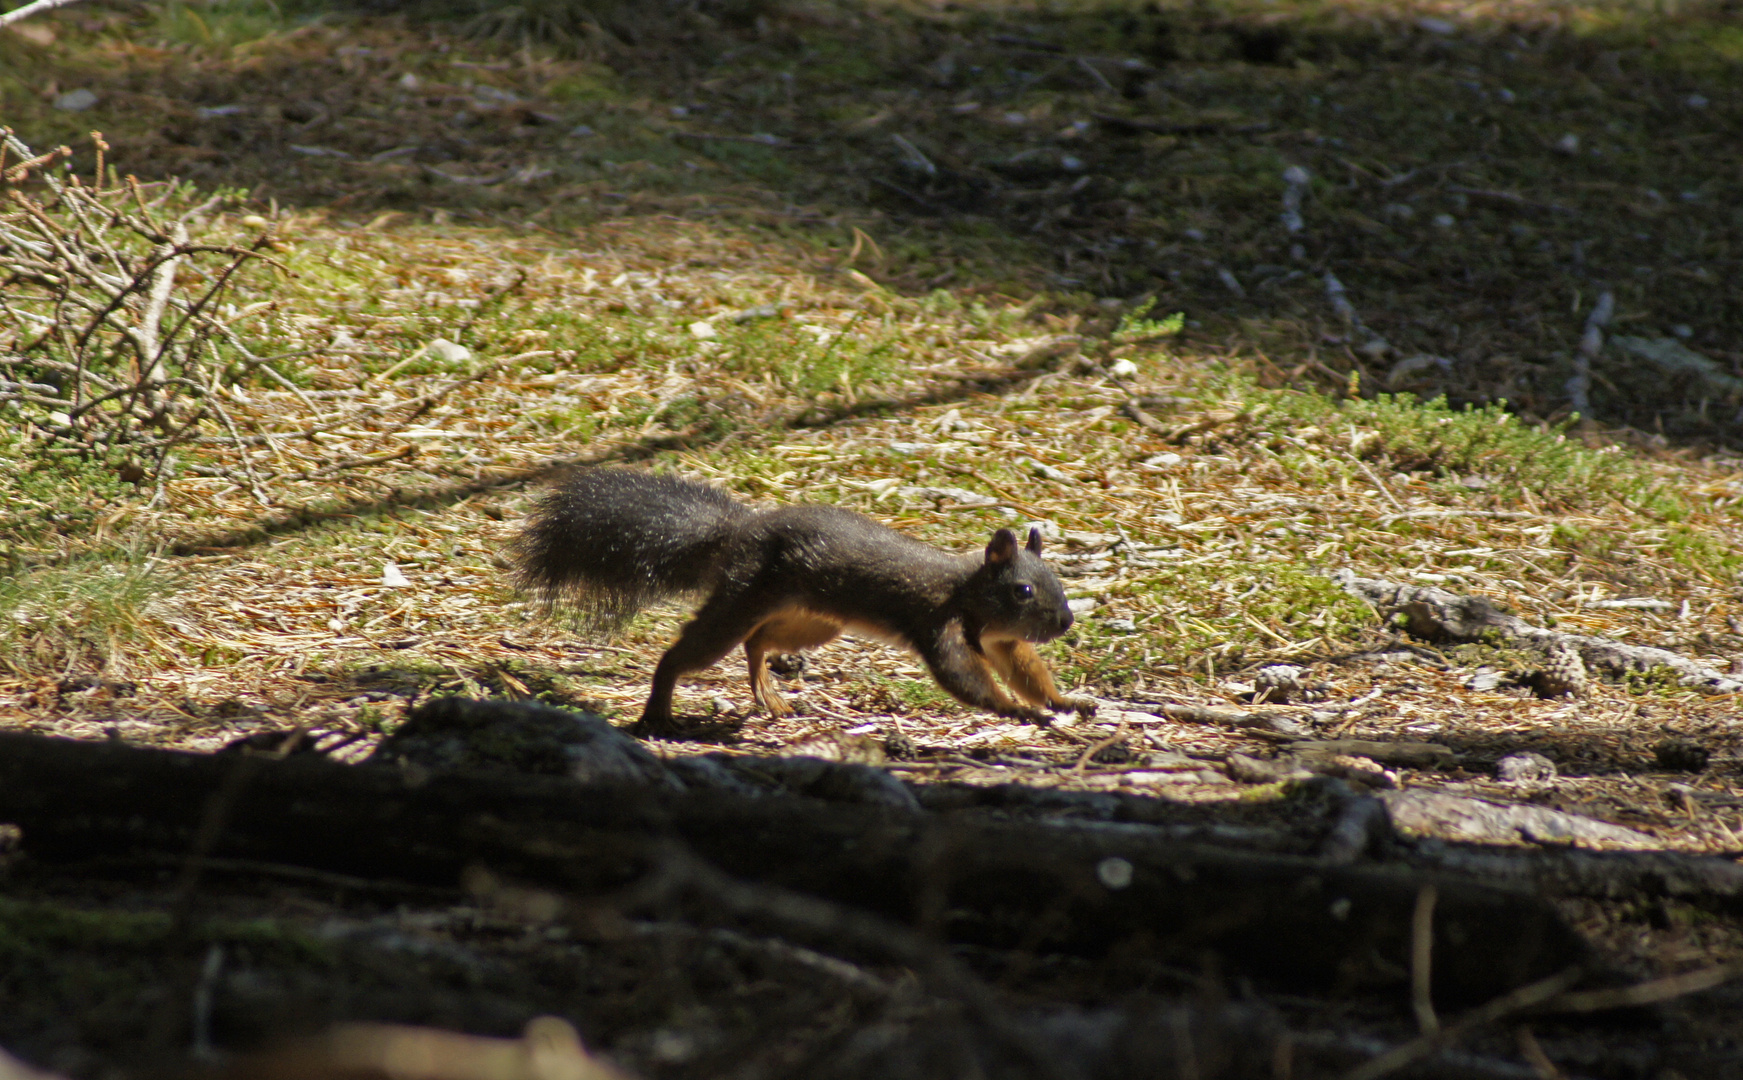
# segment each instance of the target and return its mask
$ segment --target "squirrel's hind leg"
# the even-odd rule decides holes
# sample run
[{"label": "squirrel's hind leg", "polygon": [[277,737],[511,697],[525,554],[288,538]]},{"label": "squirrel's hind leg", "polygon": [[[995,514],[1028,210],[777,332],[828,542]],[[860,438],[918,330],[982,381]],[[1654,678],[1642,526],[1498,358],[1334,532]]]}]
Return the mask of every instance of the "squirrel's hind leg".
[{"label": "squirrel's hind leg", "polygon": [[772,718],[790,715],[794,711],[775,687],[766,665],[766,657],[770,654],[794,652],[824,644],[836,638],[844,626],[839,622],[803,609],[788,609],[769,618],[754,631],[744,644],[753,698]]},{"label": "squirrel's hind leg", "polygon": [[636,728],[638,732],[670,731],[677,728],[673,715],[673,697],[677,681],[682,675],[712,666],[749,638],[778,605],[774,603],[755,604],[736,594],[717,594],[699,609],[692,620],[683,627],[677,640],[661,658],[656,667],[648,700]]}]

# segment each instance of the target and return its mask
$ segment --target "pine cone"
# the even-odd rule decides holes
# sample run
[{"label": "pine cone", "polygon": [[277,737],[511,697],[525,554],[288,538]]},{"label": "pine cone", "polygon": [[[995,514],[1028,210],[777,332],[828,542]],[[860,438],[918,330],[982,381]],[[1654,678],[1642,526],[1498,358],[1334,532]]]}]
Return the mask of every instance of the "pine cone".
[{"label": "pine cone", "polygon": [[1533,688],[1538,697],[1547,699],[1565,696],[1579,697],[1585,694],[1589,681],[1586,668],[1578,651],[1564,642],[1556,644],[1549,652],[1545,665],[1532,679]]},{"label": "pine cone", "polygon": [[1259,669],[1254,676],[1255,688],[1254,703],[1287,704],[1294,696],[1298,696],[1304,689],[1301,683],[1302,668],[1294,665],[1276,664]]}]

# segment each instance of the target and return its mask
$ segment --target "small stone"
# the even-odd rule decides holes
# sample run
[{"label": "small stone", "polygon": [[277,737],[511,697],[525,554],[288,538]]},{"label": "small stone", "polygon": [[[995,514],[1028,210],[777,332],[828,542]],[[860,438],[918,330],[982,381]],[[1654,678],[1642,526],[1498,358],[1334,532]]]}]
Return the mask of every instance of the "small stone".
[{"label": "small stone", "polygon": [[63,93],[56,97],[53,103],[54,108],[61,110],[78,112],[87,110],[96,105],[100,99],[91,89],[79,88]]},{"label": "small stone", "polygon": [[688,329],[692,336],[702,340],[712,339],[717,336],[717,332],[713,325],[706,321],[697,321],[689,324]]},{"label": "small stone", "polygon": [[389,561],[384,564],[381,578],[382,586],[390,588],[406,588],[412,584],[399,569],[396,562]]},{"label": "small stone", "polygon": [[1137,375],[1139,368],[1131,360],[1121,357],[1108,366],[1109,374],[1115,377],[1127,378]]},{"label": "small stone", "polygon": [[[1028,468],[1036,475],[1048,479],[1061,482],[1070,482],[1073,478],[1063,471],[1029,457],[1018,458],[1018,464]],[[1056,526],[1051,533],[1043,528],[1043,536],[1048,539],[1053,540],[1060,538]]]},{"label": "small stone", "polygon": [[1558,776],[1557,768],[1552,760],[1541,754],[1533,752],[1518,752],[1504,757],[1496,763],[1496,775],[1499,780],[1506,783],[1539,782],[1553,780]]},{"label": "small stone", "polygon": [[472,358],[472,353],[467,347],[438,337],[428,345],[427,351],[430,356],[446,364],[456,365],[466,362]]},{"label": "small stone", "polygon": [[1571,156],[1579,153],[1581,142],[1578,134],[1568,133],[1560,137],[1553,146],[1557,152]]},{"label": "small stone", "polygon": [[1710,762],[1711,752],[1700,744],[1687,739],[1671,738],[1658,743],[1653,749],[1655,761],[1662,769],[1684,772],[1700,772],[1705,770]]},{"label": "small stone", "polygon": [[1479,669],[1464,682],[1465,689],[1481,692],[1494,690],[1500,686],[1504,679],[1504,672],[1491,668],[1484,667]]},{"label": "small stone", "polygon": [[1557,643],[1550,652],[1543,669],[1535,674],[1530,680],[1537,697],[1548,699],[1566,696],[1576,697],[1584,696],[1589,682],[1587,671],[1578,651],[1566,643]]},{"label": "small stone", "polygon": [[1127,860],[1113,855],[1101,860],[1096,867],[1096,878],[1109,890],[1119,890],[1128,887],[1132,882],[1134,874],[1134,866]]},{"label": "small stone", "polygon": [[1103,621],[1103,625],[1108,629],[1115,632],[1128,633],[1135,632],[1137,628],[1135,621],[1129,618],[1110,618]]},{"label": "small stone", "polygon": [[246,228],[253,229],[267,229],[270,225],[270,221],[266,218],[262,216],[254,214],[244,216],[240,219],[240,223]]}]

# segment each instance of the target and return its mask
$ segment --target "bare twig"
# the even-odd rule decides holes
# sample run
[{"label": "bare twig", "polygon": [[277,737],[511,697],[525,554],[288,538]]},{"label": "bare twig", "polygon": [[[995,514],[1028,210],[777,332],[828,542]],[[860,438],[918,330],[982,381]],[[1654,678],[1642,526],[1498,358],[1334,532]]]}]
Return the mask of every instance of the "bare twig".
[{"label": "bare twig", "polygon": [[0,28],[37,14],[76,2],[76,0],[34,0],[22,7],[0,14]]},{"label": "bare twig", "polygon": [[1562,994],[1549,1002],[1546,1008],[1562,1012],[1589,1012],[1653,1004],[1713,988],[1743,975],[1743,960],[1624,987]]},{"label": "bare twig", "polygon": [[1589,395],[1592,363],[1601,352],[1604,342],[1603,331],[1614,313],[1614,294],[1605,290],[1599,296],[1587,318],[1574,360],[1574,372],[1567,384],[1570,403],[1574,411],[1584,418],[1591,418]]},{"label": "bare twig", "polygon": [[1552,1000],[1561,995],[1585,975],[1584,969],[1574,966],[1541,980],[1520,987],[1466,1013],[1453,1023],[1402,1045],[1346,1073],[1342,1080],[1376,1080],[1436,1053],[1476,1029]]},{"label": "bare twig", "polygon": [[1413,1009],[1422,1035],[1432,1037],[1440,1031],[1440,1025],[1431,998],[1433,934],[1433,915],[1437,897],[1437,888],[1430,882],[1419,889],[1412,924],[1412,954],[1411,973]]}]

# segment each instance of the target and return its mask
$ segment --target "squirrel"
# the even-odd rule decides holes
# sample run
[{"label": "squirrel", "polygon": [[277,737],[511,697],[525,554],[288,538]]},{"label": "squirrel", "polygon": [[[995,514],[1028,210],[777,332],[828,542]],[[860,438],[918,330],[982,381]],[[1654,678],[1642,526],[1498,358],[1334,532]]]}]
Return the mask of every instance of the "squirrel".
[{"label": "squirrel", "polygon": [[778,694],[764,662],[769,655],[820,646],[847,630],[907,647],[921,657],[940,686],[966,704],[1043,726],[1049,719],[1044,709],[1094,711],[1093,700],[1064,696],[1033,646],[1058,638],[1074,621],[1059,580],[1041,559],[1041,533],[1032,527],[1024,545],[1009,528],[995,531],[982,556],[947,553],[845,508],[805,504],[756,510],[705,484],[615,467],[576,470],[541,501],[512,547],[517,584],[549,601],[571,601],[594,626],[618,624],[655,599],[688,596],[702,600],[694,616],[658,663],[638,731],[674,731],[673,694],[679,676],[711,666],[742,643],[754,700],[772,717],[793,711]]}]

